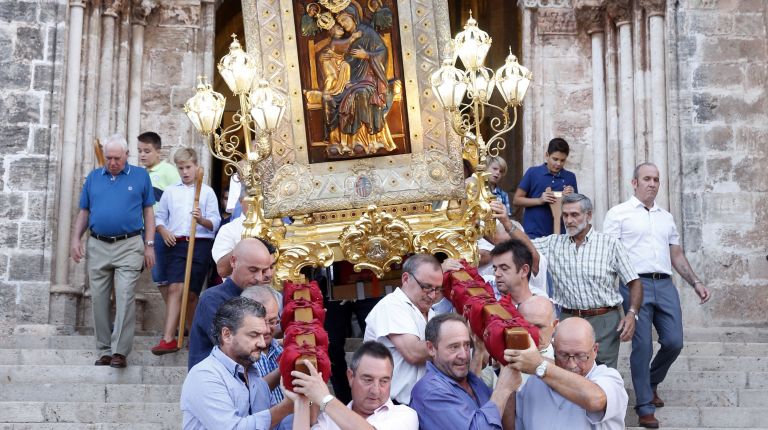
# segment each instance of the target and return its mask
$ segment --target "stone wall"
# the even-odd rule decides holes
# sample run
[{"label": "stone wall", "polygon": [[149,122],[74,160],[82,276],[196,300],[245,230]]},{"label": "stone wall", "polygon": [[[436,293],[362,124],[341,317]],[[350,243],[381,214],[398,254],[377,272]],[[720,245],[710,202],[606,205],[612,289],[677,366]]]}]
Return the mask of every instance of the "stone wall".
[{"label": "stone wall", "polygon": [[32,1],[4,0],[0,3],[0,121],[0,243],[0,333],[9,331],[14,325],[48,323],[51,247],[54,225],[52,218],[56,181],[56,153],[55,148],[59,126],[63,62],[64,20],[67,8],[65,1]]},{"label": "stone wall", "polygon": [[768,18],[768,2],[757,0],[688,0],[679,2],[674,11],[674,24],[669,28],[676,33],[675,47],[679,72],[679,115],[682,152],[682,192],[685,245],[692,264],[715,295],[710,305],[702,309],[695,305],[693,293],[683,295],[691,311],[699,314],[700,320],[715,324],[766,324],[765,308],[768,303],[768,199],[768,177],[764,171],[768,153],[768,44],[766,37],[766,25]]}]

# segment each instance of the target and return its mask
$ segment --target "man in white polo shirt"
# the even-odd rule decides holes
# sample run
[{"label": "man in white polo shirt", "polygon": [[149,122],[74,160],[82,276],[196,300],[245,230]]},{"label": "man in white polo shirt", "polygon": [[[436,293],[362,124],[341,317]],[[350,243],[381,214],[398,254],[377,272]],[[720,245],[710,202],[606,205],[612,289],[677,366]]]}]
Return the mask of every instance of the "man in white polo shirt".
[{"label": "man in white polo shirt", "polygon": [[402,286],[383,298],[372,310],[366,319],[365,341],[377,341],[389,348],[394,360],[394,375],[392,381],[391,396],[396,403],[409,405],[411,391],[416,382],[424,375],[426,369],[425,364],[429,356],[425,338],[425,330],[427,322],[435,314],[431,307],[435,302],[438,292],[442,288],[443,272],[440,264],[434,256],[426,254],[415,254],[407,259],[403,266],[401,281]]}]

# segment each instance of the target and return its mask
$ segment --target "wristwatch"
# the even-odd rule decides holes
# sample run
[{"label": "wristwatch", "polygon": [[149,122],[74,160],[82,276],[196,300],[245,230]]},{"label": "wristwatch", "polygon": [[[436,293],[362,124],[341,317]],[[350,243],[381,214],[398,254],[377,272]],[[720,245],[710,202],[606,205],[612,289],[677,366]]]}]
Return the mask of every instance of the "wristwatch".
[{"label": "wristwatch", "polygon": [[150,240],[146,241],[146,246],[150,246],[150,247],[154,246],[154,242],[153,240]]},{"label": "wristwatch", "polygon": [[319,406],[319,410],[321,413],[324,412],[328,404],[329,403],[334,399],[334,395],[329,394],[322,398]]},{"label": "wristwatch", "polygon": [[636,321],[640,320],[639,319],[639,317],[637,313],[634,309],[630,308],[628,311],[628,313],[632,313],[633,314]]},{"label": "wristwatch", "polygon": [[535,371],[536,376],[540,377],[538,378],[542,378],[545,376],[548,364],[548,360],[543,360],[541,364],[539,364]]}]

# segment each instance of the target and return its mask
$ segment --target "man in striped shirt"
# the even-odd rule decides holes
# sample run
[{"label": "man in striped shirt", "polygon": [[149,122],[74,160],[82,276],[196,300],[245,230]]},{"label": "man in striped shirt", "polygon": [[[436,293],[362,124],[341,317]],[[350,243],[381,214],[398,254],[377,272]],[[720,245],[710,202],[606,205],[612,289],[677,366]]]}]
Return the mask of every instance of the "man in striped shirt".
[{"label": "man in striped shirt", "polygon": [[[535,239],[532,242],[538,252],[546,256],[549,263],[549,270],[553,278],[553,301],[561,306],[561,320],[575,316],[585,318],[594,328],[599,346],[597,360],[616,369],[620,341],[629,341],[633,336],[638,308],[642,302],[642,286],[624,247],[617,239],[595,231],[590,223],[592,214],[592,205],[590,199],[582,194],[572,193],[562,198],[562,215],[567,235],[551,235]],[[623,284],[629,285],[630,301],[627,313],[622,317],[620,309],[623,300],[616,283],[617,274]],[[534,254],[534,267],[538,264],[539,254]]]}]

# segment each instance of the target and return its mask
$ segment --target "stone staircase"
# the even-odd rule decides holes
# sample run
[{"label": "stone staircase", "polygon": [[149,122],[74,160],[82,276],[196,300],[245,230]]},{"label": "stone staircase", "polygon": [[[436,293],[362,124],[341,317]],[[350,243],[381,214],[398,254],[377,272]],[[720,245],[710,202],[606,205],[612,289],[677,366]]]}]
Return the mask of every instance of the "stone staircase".
[{"label": "stone staircase", "polygon": [[[8,338],[0,338],[0,430],[23,429],[27,430],[112,429],[180,429],[181,416],[178,406],[181,385],[186,374],[186,351],[159,357],[150,354],[149,349],[158,339],[154,336],[137,336],[125,370],[94,366],[93,336],[17,334]],[[658,392],[668,405],[656,411],[664,429],[768,429],[768,328],[688,328],[686,332],[686,347]],[[637,423],[628,363],[629,345],[624,344],[621,351],[620,370],[624,376],[630,399],[626,422],[631,430]],[[346,348],[351,351],[359,344],[359,339],[350,339]]]},{"label": "stone staircase", "polygon": [[[665,401],[666,407],[657,409],[656,416],[664,429],[768,429],[768,329],[729,327],[724,328],[686,328],[686,338],[683,352],[671,369],[664,383],[659,386],[659,396]],[[624,377],[630,399],[626,419],[627,428],[636,429],[637,417],[634,411],[634,392],[631,381],[628,360],[630,349],[628,344],[622,344],[619,369]]]}]

